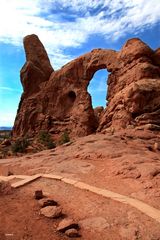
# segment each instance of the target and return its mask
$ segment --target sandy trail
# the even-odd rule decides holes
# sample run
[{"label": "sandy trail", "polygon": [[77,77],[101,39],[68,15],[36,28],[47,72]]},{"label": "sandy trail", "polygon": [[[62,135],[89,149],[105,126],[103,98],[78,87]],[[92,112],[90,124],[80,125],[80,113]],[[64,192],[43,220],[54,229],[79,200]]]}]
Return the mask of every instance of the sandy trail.
[{"label": "sandy trail", "polygon": [[17,179],[21,179],[22,180],[13,183],[10,185],[15,188],[21,187],[41,177],[46,178],[52,179],[64,182],[73,186],[80,189],[89,191],[110,199],[126,204],[127,204],[137,209],[153,219],[160,223],[160,210],[153,207],[139,200],[120,194],[106,189],[100,188],[87,184],[83,182],[68,178],[62,177],[64,176],[49,174],[42,174],[40,173],[32,176],[22,175],[14,175],[6,177],[4,176],[0,176],[0,180],[4,180],[7,181],[11,180],[15,178]]}]

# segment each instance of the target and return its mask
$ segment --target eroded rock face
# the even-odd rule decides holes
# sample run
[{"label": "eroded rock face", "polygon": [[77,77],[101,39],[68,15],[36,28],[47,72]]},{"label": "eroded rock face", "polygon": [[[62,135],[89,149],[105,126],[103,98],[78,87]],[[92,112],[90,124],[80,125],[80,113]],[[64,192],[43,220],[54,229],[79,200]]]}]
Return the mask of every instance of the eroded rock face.
[{"label": "eroded rock face", "polygon": [[21,77],[21,81],[23,86],[24,92],[24,94],[28,95],[32,95],[33,93],[38,91],[40,88],[41,83],[47,81],[49,78],[52,72],[54,71],[51,65],[46,51],[44,47],[36,35],[33,34],[25,37],[23,42],[26,56],[26,62],[22,68],[20,73]]},{"label": "eroded rock face", "polygon": [[100,123],[99,130],[112,126],[116,128],[125,128],[130,125],[137,126],[149,124],[160,125],[159,116],[160,118],[160,73],[159,50],[155,51],[155,52],[139,39],[131,39],[126,43],[118,54],[117,57],[119,63],[115,72],[109,76],[108,85],[108,105],[102,118]]},{"label": "eroded rock face", "polygon": [[[31,35],[24,38],[24,45],[26,53],[26,63],[21,71],[21,79],[24,90],[17,114],[13,131],[13,136],[33,135],[37,134],[40,130],[44,130],[48,131],[56,136],[68,129],[71,136],[84,136],[92,133],[97,130],[100,131],[111,126],[117,128],[125,128],[130,125],[136,126],[148,124],[160,125],[160,59],[160,53],[159,49],[154,51],[139,39],[134,39],[128,40],[119,53],[112,50],[96,49],[89,52],[70,62],[57,71],[54,71],[51,66],[46,51],[36,35]],[[87,90],[90,81],[96,71],[101,69],[107,69],[109,73],[108,82],[107,107],[100,116],[98,120],[92,107],[91,97]]]}]

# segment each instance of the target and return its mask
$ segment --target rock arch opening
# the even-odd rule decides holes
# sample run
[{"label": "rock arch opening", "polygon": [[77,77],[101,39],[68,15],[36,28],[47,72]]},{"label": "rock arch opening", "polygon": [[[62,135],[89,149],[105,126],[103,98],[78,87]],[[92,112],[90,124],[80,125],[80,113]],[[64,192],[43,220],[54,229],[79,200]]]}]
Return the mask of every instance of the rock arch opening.
[{"label": "rock arch opening", "polygon": [[107,86],[108,72],[106,68],[105,69],[101,69],[96,71],[90,81],[88,86],[87,90],[91,96],[92,103],[92,107],[95,108],[101,106],[104,108],[106,107],[106,102],[107,90]]}]

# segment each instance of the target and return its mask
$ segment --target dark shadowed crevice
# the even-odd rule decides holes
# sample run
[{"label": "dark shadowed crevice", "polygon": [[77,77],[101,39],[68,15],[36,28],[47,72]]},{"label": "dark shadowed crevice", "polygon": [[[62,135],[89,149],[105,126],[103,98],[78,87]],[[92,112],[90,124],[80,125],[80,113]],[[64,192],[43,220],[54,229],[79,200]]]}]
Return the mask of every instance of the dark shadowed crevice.
[{"label": "dark shadowed crevice", "polygon": [[77,97],[75,92],[72,90],[71,90],[67,92],[61,97],[60,106],[59,104],[60,114],[63,119],[64,115],[65,117],[67,113],[72,110],[72,108],[74,105],[76,98]]},{"label": "dark shadowed crevice", "polygon": [[71,103],[75,103],[74,102],[76,99],[76,95],[74,91],[70,91],[68,94],[68,99]]}]

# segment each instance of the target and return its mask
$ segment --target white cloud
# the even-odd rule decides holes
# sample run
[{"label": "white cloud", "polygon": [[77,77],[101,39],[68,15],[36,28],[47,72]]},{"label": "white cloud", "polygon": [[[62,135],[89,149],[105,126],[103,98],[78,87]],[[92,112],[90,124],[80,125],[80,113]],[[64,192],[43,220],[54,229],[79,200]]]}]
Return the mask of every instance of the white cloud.
[{"label": "white cloud", "polygon": [[5,112],[5,113],[0,111],[0,126],[13,126],[14,120],[15,120],[16,112],[17,111],[13,112]]},{"label": "white cloud", "polygon": [[54,65],[54,69],[58,69],[59,67],[63,66],[67,63],[72,60],[72,56],[63,54],[62,51],[54,51],[54,50],[52,51],[48,49],[47,49],[50,53],[49,58],[50,56],[50,61],[52,65],[53,67]]},{"label": "white cloud", "polygon": [[[159,22],[160,22],[160,0],[80,0],[4,0],[0,0],[0,20],[1,24],[0,31],[0,42],[9,43],[18,46],[22,46],[22,38],[26,35],[34,33],[37,34],[45,46],[50,57],[54,69],[57,69],[72,59],[74,56],[67,54],[65,50],[70,47],[76,48],[82,46],[92,34],[99,34],[105,37],[109,41],[117,39],[128,33],[134,33],[139,31],[143,31],[146,27],[150,27]],[[17,111],[14,112],[6,111],[4,116],[4,111],[0,113],[0,125],[12,125]],[[0,90],[5,92],[8,91],[12,92],[15,91],[20,92],[18,90],[7,87],[2,87],[2,80],[0,79],[1,86]],[[101,92],[107,91],[104,87],[104,82],[100,81],[96,91]],[[2,102],[2,94],[0,94],[0,102]],[[92,93],[95,89],[91,89]]]},{"label": "white cloud", "polygon": [[[13,44],[18,46],[22,44],[22,39],[25,35],[33,33],[37,34],[45,46],[51,58],[54,67],[58,68],[71,59],[74,56],[69,56],[65,54],[64,49],[70,47],[77,47],[82,46],[84,42],[86,42],[87,38],[93,34],[101,34],[107,39],[117,39],[125,34],[141,30],[147,26],[151,26],[159,21],[160,21],[160,0],[101,0],[97,1],[97,0],[44,0],[0,0],[0,20],[1,24],[0,33],[0,41]],[[74,18],[71,22],[69,19],[70,16]]]}]

